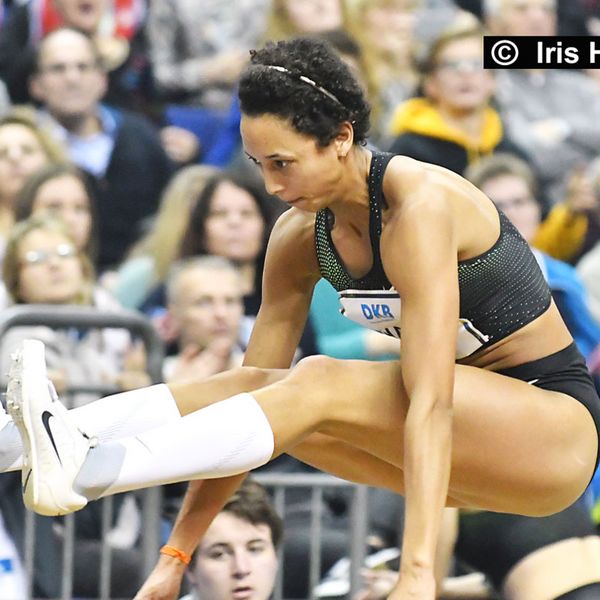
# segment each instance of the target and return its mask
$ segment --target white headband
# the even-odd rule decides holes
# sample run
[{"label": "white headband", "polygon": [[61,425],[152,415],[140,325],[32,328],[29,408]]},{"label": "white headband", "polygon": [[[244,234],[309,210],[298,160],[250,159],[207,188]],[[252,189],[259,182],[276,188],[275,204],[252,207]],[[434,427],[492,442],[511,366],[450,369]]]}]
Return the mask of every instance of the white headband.
[{"label": "white headband", "polygon": [[276,65],[262,65],[269,69],[273,69],[283,73],[285,73],[293,77],[296,77],[303,82],[309,85],[335,102],[341,106],[344,107],[343,103],[332,93],[327,90],[321,86],[311,79],[303,75],[296,75],[284,67]]}]

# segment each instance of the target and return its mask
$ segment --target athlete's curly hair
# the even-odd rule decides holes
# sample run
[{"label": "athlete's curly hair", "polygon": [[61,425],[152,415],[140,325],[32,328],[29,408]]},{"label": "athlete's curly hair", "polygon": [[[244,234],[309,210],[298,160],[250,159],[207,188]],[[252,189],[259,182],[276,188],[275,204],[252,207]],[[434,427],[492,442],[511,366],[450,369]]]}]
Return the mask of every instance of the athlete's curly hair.
[{"label": "athlete's curly hair", "polygon": [[[289,120],[298,132],[313,136],[323,148],[334,139],[343,121],[350,121],[354,129],[354,143],[364,143],[368,132],[370,107],[361,88],[348,67],[325,41],[308,38],[297,38],[291,40],[268,43],[263,49],[251,52],[251,60],[241,76],[239,87],[239,94],[242,112],[250,117],[271,114]],[[308,78],[338,99],[339,103],[312,85],[301,80],[301,76]],[[289,72],[268,68],[264,65],[283,67]]]}]

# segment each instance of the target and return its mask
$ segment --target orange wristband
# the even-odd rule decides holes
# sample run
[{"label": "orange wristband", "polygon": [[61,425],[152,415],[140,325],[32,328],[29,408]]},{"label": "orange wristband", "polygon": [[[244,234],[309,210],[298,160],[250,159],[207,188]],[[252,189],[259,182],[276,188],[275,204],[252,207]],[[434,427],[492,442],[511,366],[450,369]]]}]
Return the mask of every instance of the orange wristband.
[{"label": "orange wristband", "polygon": [[159,553],[173,557],[179,560],[185,564],[185,565],[189,565],[191,561],[191,556],[183,551],[180,550],[172,546],[168,545],[163,545],[160,549]]}]

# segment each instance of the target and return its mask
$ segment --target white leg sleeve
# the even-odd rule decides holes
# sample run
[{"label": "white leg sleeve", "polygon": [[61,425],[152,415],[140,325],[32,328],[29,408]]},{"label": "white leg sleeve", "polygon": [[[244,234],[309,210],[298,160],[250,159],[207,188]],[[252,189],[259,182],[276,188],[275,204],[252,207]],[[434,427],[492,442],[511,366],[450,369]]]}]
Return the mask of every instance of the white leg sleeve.
[{"label": "white leg sleeve", "polygon": [[90,436],[97,437],[100,442],[127,437],[178,420],[181,416],[174,399],[166,384],[158,384],[146,388],[142,388],[109,396],[71,410],[69,414],[73,417],[80,429]]},{"label": "white leg sleeve", "polygon": [[75,489],[90,499],[145,487],[195,479],[223,477],[244,472],[265,464],[272,457],[274,441],[272,429],[262,409],[251,394],[242,393],[197,411],[168,424],[135,436],[101,444],[91,450],[75,482]]},{"label": "white leg sleeve", "polygon": [[[112,395],[74,409],[69,412],[82,431],[91,436],[97,437],[100,442],[127,437],[178,420],[181,416],[169,388],[164,383],[148,387]],[[0,472],[22,469],[22,442],[16,427],[7,414],[7,422],[3,427],[0,422]]]}]

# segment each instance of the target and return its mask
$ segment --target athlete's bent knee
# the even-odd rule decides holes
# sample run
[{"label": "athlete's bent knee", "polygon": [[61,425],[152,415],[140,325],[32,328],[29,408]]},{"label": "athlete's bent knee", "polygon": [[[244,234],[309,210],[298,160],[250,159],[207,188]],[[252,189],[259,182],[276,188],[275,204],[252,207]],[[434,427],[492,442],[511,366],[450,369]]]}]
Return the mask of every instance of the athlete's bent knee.
[{"label": "athlete's bent knee", "polygon": [[290,373],[290,380],[303,380],[330,381],[343,367],[344,361],[323,355],[311,355],[300,360]]}]

